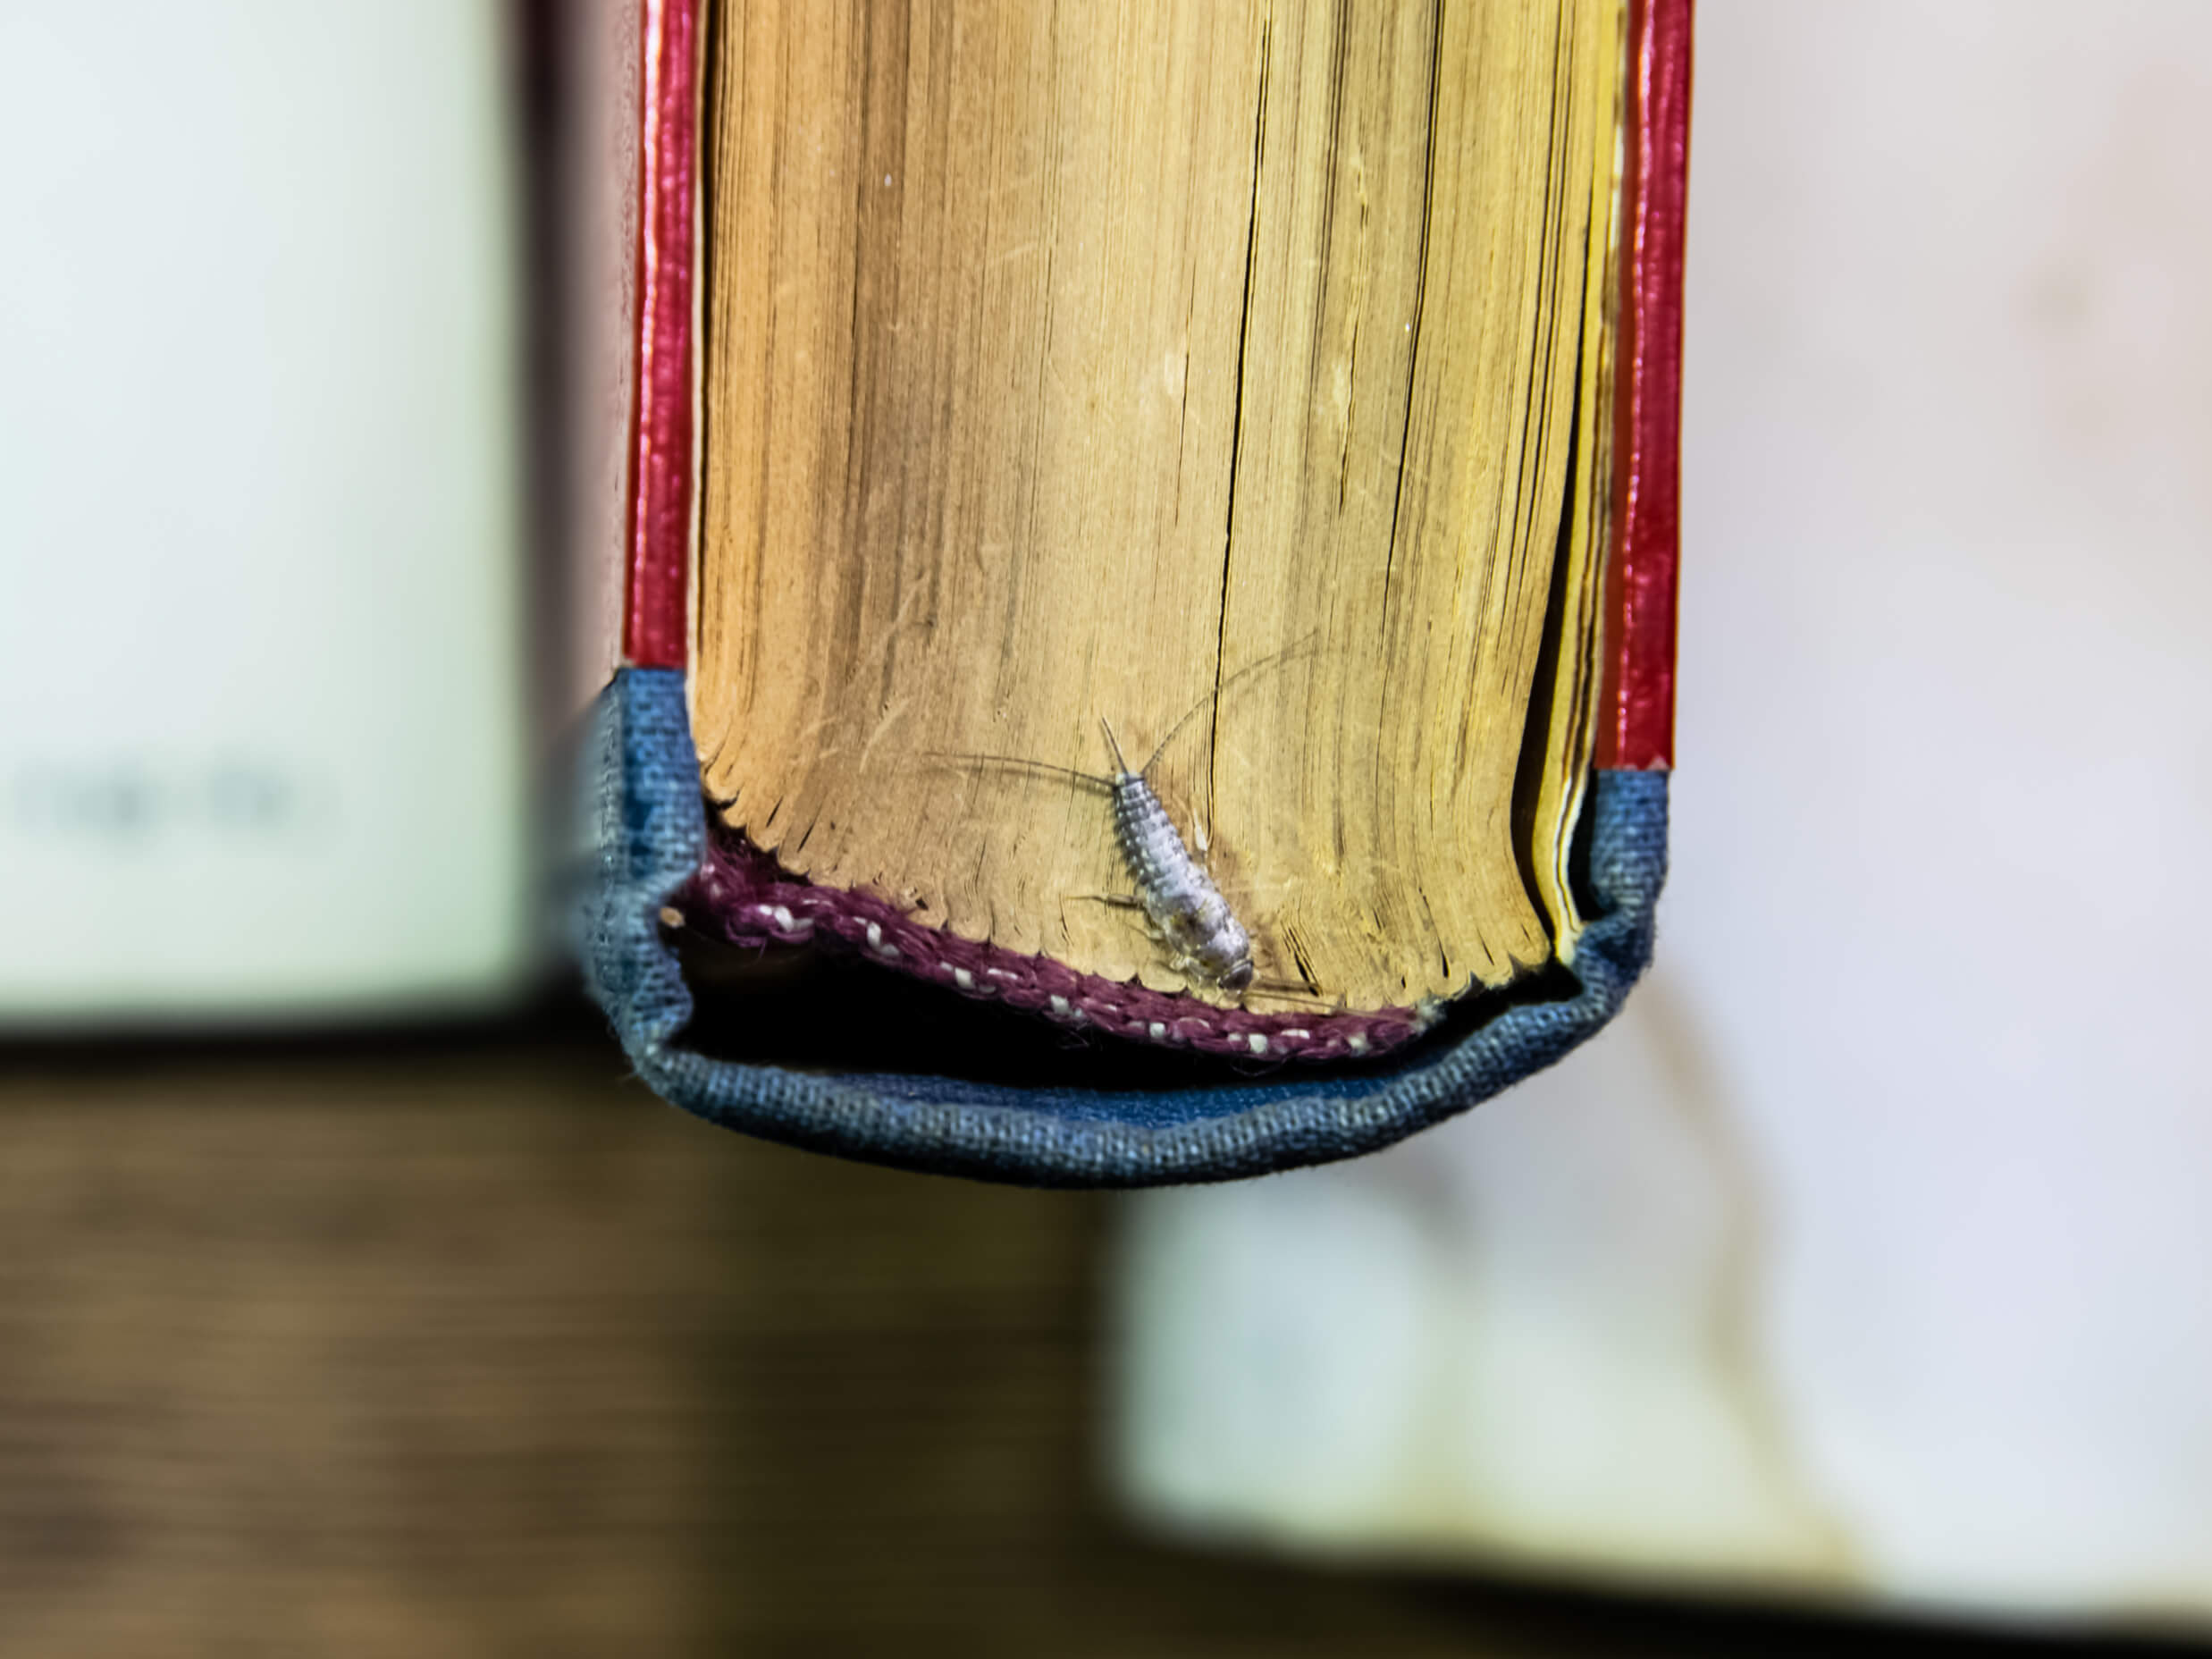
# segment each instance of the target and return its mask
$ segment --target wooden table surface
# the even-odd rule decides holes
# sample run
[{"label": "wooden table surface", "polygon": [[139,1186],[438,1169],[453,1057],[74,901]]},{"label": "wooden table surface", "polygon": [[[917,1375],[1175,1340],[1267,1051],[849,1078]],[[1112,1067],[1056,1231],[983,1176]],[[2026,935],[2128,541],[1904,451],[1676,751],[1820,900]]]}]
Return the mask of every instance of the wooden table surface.
[{"label": "wooden table surface", "polygon": [[493,1033],[259,1045],[39,1048],[0,1053],[0,1655],[46,1655],[800,1654],[917,1650],[991,1655],[1621,1655],[1996,1648],[1993,1641],[1610,1600],[1483,1581],[1323,1572],[1146,1539],[1115,1519],[1098,1478],[1099,1279],[1114,1214],[1110,1199],[1000,1189],[843,1164],[710,1130],[652,1099],[587,1016],[571,1011]]}]

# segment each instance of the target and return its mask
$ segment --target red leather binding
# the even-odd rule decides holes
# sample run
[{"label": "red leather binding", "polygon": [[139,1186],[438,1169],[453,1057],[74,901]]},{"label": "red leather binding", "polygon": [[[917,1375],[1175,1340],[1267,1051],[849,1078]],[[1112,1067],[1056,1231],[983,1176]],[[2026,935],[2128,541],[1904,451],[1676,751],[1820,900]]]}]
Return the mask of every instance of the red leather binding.
[{"label": "red leather binding", "polygon": [[1618,341],[1613,514],[1615,544],[1610,567],[1605,637],[1608,658],[1593,763],[1599,768],[1663,770],[1672,766],[1678,527],[1679,400],[1682,341],[1682,282],[1694,0],[1631,0],[1628,128],[1623,193],[1623,287]]},{"label": "red leather binding", "polygon": [[[1683,255],[1694,0],[1631,0],[1628,103],[1615,448],[1614,545],[1609,575],[1606,671],[1594,763],[1601,768],[1662,769],[1671,766],[1678,528],[1678,453]],[[693,486],[693,341],[701,0],[643,0],[643,93],[637,263],[636,392],[633,427],[624,635],[625,660],[638,666],[681,668],[688,663],[687,571]]]},{"label": "red leather binding", "polygon": [[699,21],[702,0],[642,0],[642,97],[635,333],[635,391],[631,429],[622,652],[635,667],[682,668],[688,662],[687,573],[693,481],[693,410],[694,255],[699,109]]}]

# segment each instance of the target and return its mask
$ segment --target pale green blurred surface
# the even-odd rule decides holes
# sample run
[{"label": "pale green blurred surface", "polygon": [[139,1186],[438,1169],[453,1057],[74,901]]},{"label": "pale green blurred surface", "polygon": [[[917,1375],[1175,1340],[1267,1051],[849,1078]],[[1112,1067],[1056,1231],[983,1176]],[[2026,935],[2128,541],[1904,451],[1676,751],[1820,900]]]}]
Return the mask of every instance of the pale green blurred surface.
[{"label": "pale green blurred surface", "polygon": [[481,1006],[509,991],[526,953],[518,207],[502,7],[492,0],[304,5],[283,0],[0,7],[0,216],[10,227],[0,283],[0,1023]]}]

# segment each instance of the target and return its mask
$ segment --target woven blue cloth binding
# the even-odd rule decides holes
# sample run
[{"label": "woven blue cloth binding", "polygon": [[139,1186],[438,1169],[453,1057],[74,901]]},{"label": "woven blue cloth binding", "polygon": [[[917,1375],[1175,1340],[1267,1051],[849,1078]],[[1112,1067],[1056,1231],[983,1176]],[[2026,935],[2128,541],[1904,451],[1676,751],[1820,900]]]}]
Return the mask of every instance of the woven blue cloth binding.
[{"label": "woven blue cloth binding", "polygon": [[693,999],[657,922],[660,906],[698,868],[708,832],[680,671],[623,669],[600,695],[582,769],[592,872],[573,925],[589,989],[610,1019],[639,1076],[667,1099],[711,1122],[770,1139],[874,1162],[1008,1182],[1055,1186],[1139,1186],[1244,1177],[1368,1152],[1474,1106],[1563,1056],[1610,1019],[1650,958],[1654,906],[1665,873],[1669,779],[1664,773],[1596,772],[1585,810],[1589,831],[1588,893],[1597,910],[1577,948],[1575,991],[1552,1001],[1515,1001],[1449,1046],[1429,1041],[1370,1069],[1319,1074],[1279,1071],[1224,1086],[1154,1091],[1015,1088],[930,1075],[861,1074],[827,1077],[707,1057],[680,1046]]}]

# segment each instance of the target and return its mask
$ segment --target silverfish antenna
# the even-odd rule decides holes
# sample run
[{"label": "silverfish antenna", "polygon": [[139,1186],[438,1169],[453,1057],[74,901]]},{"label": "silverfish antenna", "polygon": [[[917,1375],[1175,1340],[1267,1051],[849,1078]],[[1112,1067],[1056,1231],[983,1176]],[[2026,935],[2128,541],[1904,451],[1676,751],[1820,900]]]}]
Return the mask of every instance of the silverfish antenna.
[{"label": "silverfish antenna", "polygon": [[[1129,769],[1116,737],[1107,720],[1104,715],[1099,715],[1099,723],[1114,758],[1118,774],[1124,776],[1129,775]],[[1149,769],[1150,762],[1147,762],[1146,771]]]},{"label": "silverfish antenna", "polygon": [[1210,692],[1183,713],[1162,737],[1139,775],[1146,777],[1170,743],[1197,715],[1210,706],[1217,710],[1229,690],[1249,677],[1303,653],[1314,645],[1319,632],[1317,628],[1291,644],[1255,661],[1217,684]]}]

